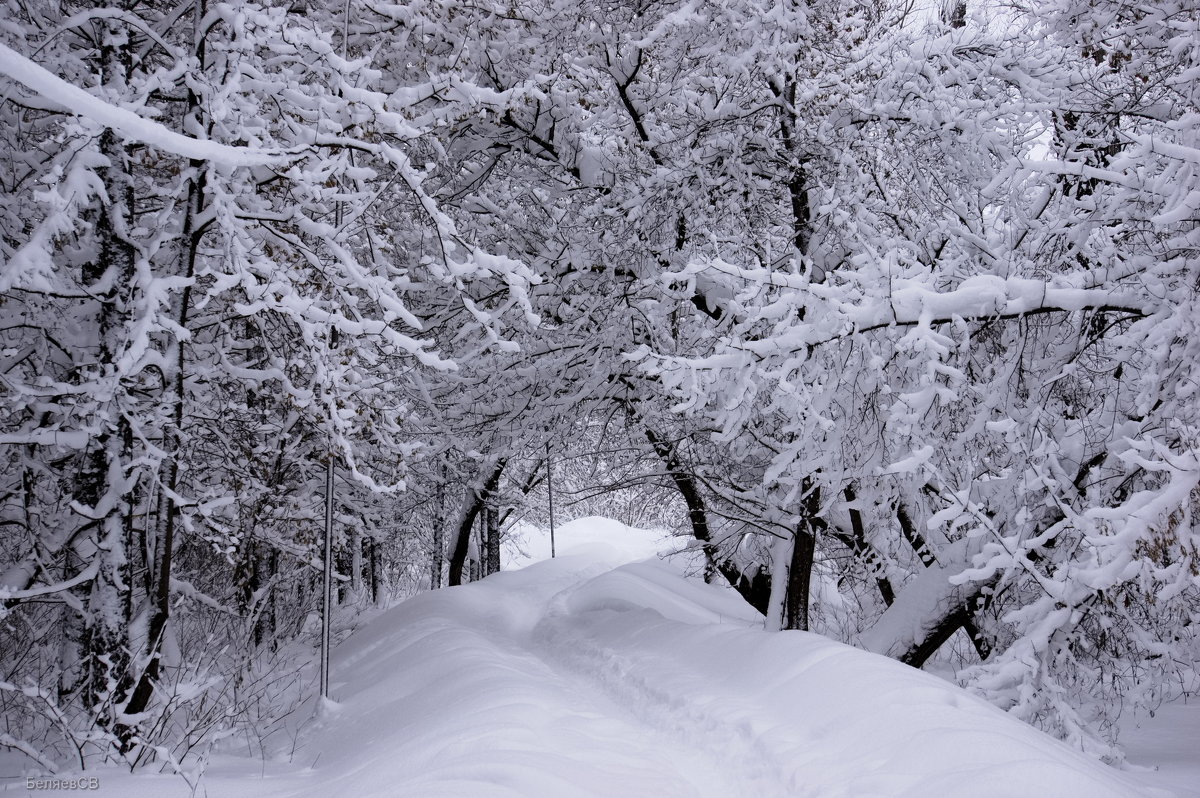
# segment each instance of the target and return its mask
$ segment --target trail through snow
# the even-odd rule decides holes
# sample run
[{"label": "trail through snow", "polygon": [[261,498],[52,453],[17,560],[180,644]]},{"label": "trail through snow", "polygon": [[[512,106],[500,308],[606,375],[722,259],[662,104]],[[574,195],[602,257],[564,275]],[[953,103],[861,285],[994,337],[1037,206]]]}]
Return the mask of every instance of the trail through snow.
[{"label": "trail through snow", "polygon": [[[278,746],[278,761],[265,765],[227,755],[212,762],[196,794],[226,798],[303,798],[401,796],[416,798],[708,798],[1013,796],[1109,798],[1166,795],[1087,758],[934,677],[810,633],[763,633],[761,619],[729,590],[684,577],[679,561],[635,560],[659,548],[617,524],[593,519],[563,531],[565,555],[462,587],[422,594],[371,621],[338,648],[334,668],[334,705],[326,705],[296,743]],[[188,796],[191,791],[177,777],[104,775],[98,796]]]}]

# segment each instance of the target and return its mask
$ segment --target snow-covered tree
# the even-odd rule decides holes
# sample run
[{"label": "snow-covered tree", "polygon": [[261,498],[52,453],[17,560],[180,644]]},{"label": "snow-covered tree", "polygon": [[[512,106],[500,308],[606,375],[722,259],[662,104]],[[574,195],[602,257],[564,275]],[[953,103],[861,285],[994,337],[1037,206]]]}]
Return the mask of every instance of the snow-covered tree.
[{"label": "snow-covered tree", "polygon": [[[504,2],[62,2],[7,0],[1,22],[0,344],[4,631],[2,701],[20,710],[29,739],[4,741],[40,757],[38,734],[65,721],[86,754],[189,738],[173,695],[203,695],[181,652],[229,646],[249,653],[213,666],[235,683],[281,641],[304,634],[324,566],[351,597],[380,584],[441,586],[493,568],[503,525],[537,512],[546,457],[558,464],[568,500],[595,507],[609,491],[634,486],[670,509],[706,554],[706,579],[727,579],[778,628],[813,628],[919,667],[950,642],[964,658],[963,681],[999,704],[1093,750],[1115,696],[1152,704],[1165,678],[1195,678],[1197,600],[1197,206],[1196,10],[1184,3],[1054,0],[1031,10],[950,3],[936,16],[890,1]],[[327,469],[333,468],[331,557],[322,562]]]},{"label": "snow-covered tree", "polygon": [[[54,4],[13,4],[1,65],[11,80],[4,109],[10,168],[5,213],[3,279],[8,357],[4,443],[18,480],[8,492],[6,512],[25,534],[7,553],[18,563],[4,574],[5,598],[20,612],[45,613],[22,602],[50,594],[60,599],[63,635],[13,677],[56,692],[129,751],[154,727],[155,692],[170,682],[177,587],[219,607],[229,599],[253,617],[282,573],[262,563],[280,554],[295,558],[287,571],[305,573],[317,553],[312,522],[321,490],[315,475],[331,457],[354,479],[344,517],[377,518],[420,446],[409,428],[427,380],[455,365],[432,347],[431,324],[449,323],[432,311],[460,303],[493,342],[492,309],[475,306],[465,288],[475,278],[501,285],[507,303],[521,304],[529,274],[515,261],[487,256],[463,238],[425,190],[428,120],[413,120],[401,77],[372,67],[373,53],[338,23],[363,9],[196,2],[64,8]],[[177,579],[181,553],[198,572]]]},{"label": "snow-covered tree", "polygon": [[[1189,79],[1194,47],[1185,44],[1188,14],[1179,10],[1156,13],[1115,5],[1057,11],[1021,35],[973,25],[862,41],[870,76],[831,114],[808,119],[818,135],[829,119],[846,119],[826,160],[838,168],[814,174],[806,197],[823,229],[783,268],[710,253],[685,267],[696,280],[734,279],[733,324],[706,353],[645,357],[650,369],[737,450],[770,454],[761,479],[766,502],[786,512],[820,518],[826,547],[839,544],[859,559],[859,578],[877,582],[882,616],[860,618],[862,644],[919,665],[959,628],[972,635],[981,664],[967,673],[969,683],[1007,708],[1089,748],[1088,722],[1103,718],[1113,694],[1153,702],[1164,677],[1142,681],[1146,669],[1187,673],[1194,661],[1196,460],[1192,414],[1177,398],[1194,380],[1178,353],[1189,345],[1196,287],[1191,196],[1194,116]],[[785,546],[777,546],[772,575],[796,563]]]}]

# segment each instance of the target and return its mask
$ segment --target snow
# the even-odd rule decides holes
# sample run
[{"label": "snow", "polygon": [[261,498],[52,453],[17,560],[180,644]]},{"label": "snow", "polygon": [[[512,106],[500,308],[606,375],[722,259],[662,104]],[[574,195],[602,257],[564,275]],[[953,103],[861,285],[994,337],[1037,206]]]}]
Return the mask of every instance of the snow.
[{"label": "snow", "polygon": [[31,89],[40,96],[80,116],[88,118],[120,133],[126,137],[184,157],[236,166],[262,165],[281,161],[280,155],[193,138],[172,131],[158,123],[140,116],[132,111],[112,105],[65,81],[0,42],[0,72]]},{"label": "snow", "polygon": [[[196,793],[233,798],[324,798],[331,795],[469,798],[568,798],[746,796],[1045,796],[1090,798],[1165,795],[1060,744],[940,679],[877,656],[801,632],[767,633],[760,617],[730,590],[686,576],[694,551],[660,560],[654,552],[678,550],[678,542],[608,521],[587,518],[557,530],[558,558],[547,561],[548,542],[525,529],[523,544],[508,553],[510,565],[527,564],[470,585],[421,594],[365,624],[335,651],[331,702],[320,707],[295,739],[270,741],[267,763],[226,754],[212,761]],[[177,777],[122,774],[103,770],[97,797],[190,796],[193,789]]]},{"label": "snow", "polygon": [[[656,557],[661,553],[679,551],[687,541],[664,532],[632,528],[613,519],[589,517],[575,520],[557,527],[555,531],[555,549],[558,556],[573,555],[591,556],[615,563],[624,563]],[[513,570],[551,558],[551,541],[547,531],[530,525],[520,524],[506,535],[502,556],[502,569]]]},{"label": "snow", "polygon": [[1144,769],[1133,774],[1148,784],[1174,791],[1179,798],[1200,798],[1200,701],[1194,693],[1188,701],[1179,700],[1163,705],[1151,717],[1143,713],[1122,719],[1121,740],[1129,762]]}]

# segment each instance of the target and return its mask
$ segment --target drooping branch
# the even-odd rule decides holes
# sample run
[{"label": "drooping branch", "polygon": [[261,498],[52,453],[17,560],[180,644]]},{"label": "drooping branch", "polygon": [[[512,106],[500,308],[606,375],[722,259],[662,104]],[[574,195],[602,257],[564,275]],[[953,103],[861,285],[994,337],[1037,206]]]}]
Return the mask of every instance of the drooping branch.
[{"label": "drooping branch", "polygon": [[647,427],[644,433],[655,452],[663,462],[673,482],[687,506],[689,520],[694,538],[701,542],[705,556],[705,582],[711,582],[716,571],[719,557],[717,549],[713,544],[706,513],[704,501],[693,478],[682,467],[675,450],[653,430]]},{"label": "drooping branch", "polygon": [[[960,628],[964,630],[981,660],[985,660],[992,653],[992,646],[986,635],[980,630],[974,619],[975,612],[985,601],[994,581],[972,585],[972,589],[965,591],[951,591],[950,596],[945,603],[939,606],[941,617],[929,621],[924,627],[924,636],[914,640],[906,650],[897,656],[900,661],[919,668]],[[896,509],[896,516],[903,535],[926,569],[941,574],[942,570],[923,536],[918,532],[905,503],[899,502]]]},{"label": "drooping branch", "polygon": [[669,476],[685,502],[693,537],[701,544],[705,557],[705,582],[712,582],[718,572],[754,609],[765,614],[769,608],[770,577],[760,568],[748,573],[737,566],[731,559],[721,556],[720,549],[713,538],[708,519],[708,510],[696,479],[680,462],[676,450],[652,429],[646,428],[646,436],[655,452],[663,462]]},{"label": "drooping branch", "polygon": [[849,548],[854,554],[874,575],[877,587],[886,606],[890,606],[895,600],[895,591],[882,566],[878,553],[866,540],[866,532],[861,512],[854,504],[857,497],[853,485],[847,485],[842,494],[850,504],[849,511],[852,536],[836,535],[837,539]]}]

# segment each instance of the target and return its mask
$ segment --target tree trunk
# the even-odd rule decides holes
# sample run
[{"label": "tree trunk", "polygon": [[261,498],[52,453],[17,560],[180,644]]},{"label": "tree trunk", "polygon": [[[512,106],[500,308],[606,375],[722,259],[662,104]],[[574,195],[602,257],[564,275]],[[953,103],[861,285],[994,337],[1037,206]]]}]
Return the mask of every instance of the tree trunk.
[{"label": "tree trunk", "polygon": [[770,573],[760,566],[754,565],[752,570],[747,572],[740,569],[730,561],[722,560],[719,564],[720,572],[730,584],[741,596],[750,605],[764,615],[768,614],[770,605],[771,585]]},{"label": "tree trunk", "polygon": [[[176,342],[172,425],[164,436],[167,459],[164,480],[164,500],[160,501],[155,550],[157,560],[154,579],[153,611],[148,625],[146,661],[126,708],[128,714],[138,714],[145,711],[152,694],[153,683],[158,679],[161,660],[161,648],[170,614],[170,581],[172,572],[178,509],[175,499],[179,483],[181,436],[185,415],[185,389],[186,357],[184,341]],[[204,209],[204,162],[191,159],[188,167],[190,171],[187,187],[187,199],[179,239],[181,243],[180,272],[189,279],[194,277],[197,254],[203,231],[196,228],[196,220]],[[178,313],[179,328],[187,331],[189,322],[191,289],[190,282],[182,291]],[[197,123],[200,110],[198,96],[189,87],[186,119]],[[193,0],[193,25],[198,32],[207,10],[206,0]],[[205,45],[201,36],[196,43],[196,56],[201,67],[205,60]]]},{"label": "tree trunk", "polygon": [[[717,572],[725,570],[719,567],[719,552],[717,547],[712,541],[704,501],[692,475],[683,468],[674,449],[651,429],[647,427],[645,431],[646,436],[655,452],[663,463],[687,507],[689,520],[694,538],[701,543],[705,557],[704,580],[709,583],[715,581]],[[736,580],[729,580],[732,585],[737,586]]]},{"label": "tree trunk", "polygon": [[325,507],[323,553],[321,617],[321,645],[319,694],[323,698],[329,698],[329,680],[331,645],[330,637],[333,606],[332,586],[333,578],[333,559],[335,462],[333,450],[326,454]]},{"label": "tree trunk", "polygon": [[483,507],[497,489],[507,458],[500,458],[489,467],[481,482],[467,491],[459,517],[449,567],[449,586],[455,586],[463,584],[463,575],[475,520]]},{"label": "tree trunk", "polygon": [[[130,500],[137,488],[137,472],[126,473],[127,464],[133,464],[133,434],[119,400],[121,388],[116,371],[125,340],[134,289],[136,252],[129,240],[129,211],[133,201],[127,149],[110,129],[100,135],[100,149],[109,164],[96,170],[105,187],[106,201],[101,205],[95,222],[96,258],[83,266],[83,284],[95,287],[99,308],[97,315],[98,365],[101,379],[111,381],[112,397],[98,408],[101,431],[91,443],[76,481],[75,500],[86,509],[92,535],[90,556],[98,562],[97,576],[92,580],[82,649],[85,675],[82,702],[96,713],[96,723],[115,732],[121,752],[128,750],[135,731],[121,720],[131,685],[128,630],[132,614],[130,554],[134,541]],[[123,89],[127,82],[132,58],[128,37],[115,25],[102,25],[99,67],[105,84]]]},{"label": "tree trunk", "polygon": [[851,523],[852,535],[848,540],[842,540],[861,562],[873,573],[877,587],[885,606],[890,606],[895,600],[895,592],[876,551],[867,541],[865,527],[860,510],[852,505],[856,498],[854,487],[848,484],[844,490],[844,496],[851,505],[848,511]]},{"label": "tree trunk", "polygon": [[433,521],[430,566],[430,590],[436,590],[442,586],[443,567],[445,558],[445,476],[444,469],[437,486],[435,503],[436,507],[436,516]]},{"label": "tree trunk", "polygon": [[360,530],[356,529],[351,531],[350,540],[351,557],[350,564],[350,573],[351,579],[350,583],[351,595],[356,602],[361,599],[363,583],[363,559],[362,555],[363,541]]},{"label": "tree trunk", "polygon": [[278,603],[275,581],[279,566],[278,551],[272,548],[266,562],[265,581],[268,586],[267,594],[263,599],[265,605],[260,612],[260,616],[256,634],[256,642],[259,646],[265,641],[270,641],[273,650],[276,644],[276,636],[278,619],[277,614]]},{"label": "tree trunk", "polygon": [[486,532],[485,563],[485,576],[500,572],[500,535],[501,531],[498,521],[498,510],[490,505],[484,512]]},{"label": "tree trunk", "polygon": [[[948,613],[943,619],[929,626],[929,640],[921,641],[898,657],[901,661],[919,668],[949,639],[958,628],[963,628],[981,660],[987,659],[991,652],[991,643],[979,628],[974,619],[975,608],[982,602],[992,584],[983,584],[962,598],[962,606],[952,606],[945,608]],[[897,506],[896,514],[904,537],[927,569],[938,565],[928,545],[913,523],[905,505],[901,502]]]},{"label": "tree trunk", "polygon": [[372,537],[369,544],[370,576],[371,574],[371,599],[373,604],[378,605],[380,602],[380,588],[381,586],[379,568],[380,569],[379,541]]},{"label": "tree trunk", "polygon": [[[941,551],[945,564],[933,561],[900,591],[895,601],[871,628],[860,634],[859,643],[868,650],[891,657],[914,667],[920,667],[959,629],[970,623],[977,605],[999,578],[995,577],[987,582],[955,585],[950,580],[969,565],[972,552],[969,539],[955,542]],[[986,657],[991,648],[977,631],[972,637],[981,656]]]},{"label": "tree trunk", "polygon": [[816,536],[823,523],[819,517],[821,498],[820,487],[810,478],[805,478],[806,490],[803,502],[803,514],[795,530],[787,576],[787,583],[784,602],[783,628],[808,631],[810,627],[809,611],[811,587],[811,576],[815,553]]},{"label": "tree trunk", "polygon": [[719,548],[712,539],[705,502],[694,477],[685,470],[671,447],[653,430],[646,428],[646,435],[654,450],[662,461],[681,496],[684,500],[693,537],[702,544],[705,557],[704,580],[710,583],[714,581],[718,572],[741,595],[744,600],[761,613],[767,616],[770,606],[771,580],[767,570],[757,566],[749,573],[742,570],[731,560],[720,556]]},{"label": "tree trunk", "polygon": [[967,5],[965,0],[943,0],[940,15],[941,21],[946,25],[953,29],[960,29],[966,26]]},{"label": "tree trunk", "polygon": [[784,629],[809,631],[809,605],[811,574],[815,550],[815,536],[807,527],[807,522],[801,522],[795,533],[788,576],[785,604]]},{"label": "tree trunk", "polygon": [[554,491],[552,473],[552,456],[549,442],[547,442],[546,451],[546,474],[547,496],[549,519],[549,534],[551,558],[554,559],[556,555],[555,526],[554,499]]}]

